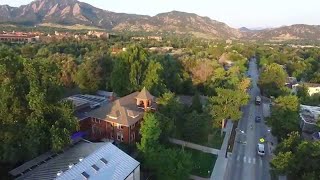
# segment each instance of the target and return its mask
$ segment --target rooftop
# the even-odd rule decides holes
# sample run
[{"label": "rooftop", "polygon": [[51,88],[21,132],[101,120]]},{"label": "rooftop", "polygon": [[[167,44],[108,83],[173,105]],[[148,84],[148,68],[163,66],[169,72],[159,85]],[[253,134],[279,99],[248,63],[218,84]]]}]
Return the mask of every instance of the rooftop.
[{"label": "rooftop", "polygon": [[[145,112],[143,108],[138,106],[136,98],[142,99],[147,98],[152,98],[154,101],[154,96],[152,96],[145,88],[140,92],[138,92],[138,91],[128,95],[116,100],[113,102],[109,104],[104,104],[100,107],[87,113],[86,115],[90,117],[98,118],[99,119],[117,123],[122,125],[129,126],[134,124],[143,118],[144,112]],[[155,108],[156,104],[153,100],[152,103],[151,108]]]},{"label": "rooftop", "polygon": [[[140,163],[132,158],[128,155],[109,142],[105,143],[94,143],[82,140],[60,154],[58,154],[52,158],[51,153],[46,153],[34,159],[11,171],[10,174],[15,175],[23,171],[24,168],[28,168],[27,164],[36,164],[36,166],[30,170],[24,173],[15,179],[26,179],[24,180],[33,179],[55,179],[62,180],[77,179],[81,180],[86,178],[95,179],[110,179],[118,180],[125,179],[134,169],[138,167]],[[42,159],[42,163],[39,163],[39,159]],[[58,171],[60,175],[58,176]]]},{"label": "rooftop", "polygon": [[316,124],[316,123],[318,120],[320,113],[320,107],[316,106],[310,106],[304,105],[300,105],[300,115],[305,122],[311,124]]},{"label": "rooftop", "polygon": [[100,106],[105,103],[107,102],[107,98],[105,97],[100,96],[88,95],[77,94],[66,98],[64,99],[71,101],[75,107],[76,110],[80,110],[84,108],[91,107],[89,108],[94,108]]},{"label": "rooftop", "polygon": [[314,83],[302,83],[308,87],[320,87],[320,84]]}]

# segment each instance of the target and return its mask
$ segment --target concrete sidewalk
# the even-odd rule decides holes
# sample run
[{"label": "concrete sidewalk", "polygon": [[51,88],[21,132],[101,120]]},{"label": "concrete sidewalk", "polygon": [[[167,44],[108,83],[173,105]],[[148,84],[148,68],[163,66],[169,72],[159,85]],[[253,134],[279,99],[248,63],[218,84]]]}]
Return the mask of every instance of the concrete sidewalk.
[{"label": "concrete sidewalk", "polygon": [[218,155],[218,154],[220,150],[204,146],[200,145],[185,141],[172,138],[169,138],[169,140],[171,143],[180,145],[193,149],[201,151],[207,153]]},{"label": "concrete sidewalk", "polygon": [[226,169],[228,162],[228,158],[225,157],[227,149],[228,143],[231,133],[233,125],[233,123],[230,119],[227,123],[226,128],[223,130],[226,132],[223,143],[221,147],[221,149],[218,154],[218,158],[217,159],[213,170],[211,176],[210,180],[223,180],[225,175]]}]

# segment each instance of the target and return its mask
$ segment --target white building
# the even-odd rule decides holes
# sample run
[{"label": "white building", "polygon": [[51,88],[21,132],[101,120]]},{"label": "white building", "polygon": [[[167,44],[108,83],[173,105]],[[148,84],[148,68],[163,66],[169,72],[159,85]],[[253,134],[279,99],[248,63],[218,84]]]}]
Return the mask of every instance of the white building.
[{"label": "white building", "polygon": [[42,155],[9,172],[11,175],[15,176],[15,179],[31,180],[38,179],[45,180],[49,179],[64,180],[82,180],[86,179],[95,180],[140,180],[140,163],[122,151],[110,142],[93,143],[85,140],[81,140],[72,146],[66,149],[59,154],[49,152]]},{"label": "white building", "polygon": [[317,93],[320,93],[320,84],[310,83],[305,83],[305,85],[308,89],[308,92],[310,96],[311,96]]}]

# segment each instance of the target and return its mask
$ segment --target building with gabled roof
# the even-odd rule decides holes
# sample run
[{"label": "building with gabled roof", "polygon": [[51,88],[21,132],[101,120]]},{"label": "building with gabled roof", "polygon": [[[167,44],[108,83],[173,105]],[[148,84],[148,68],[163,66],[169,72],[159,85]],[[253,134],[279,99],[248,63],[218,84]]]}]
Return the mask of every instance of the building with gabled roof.
[{"label": "building with gabled roof", "polygon": [[107,180],[140,180],[140,163],[122,151],[110,142],[93,143],[85,140],[81,140],[67,148],[62,152],[58,153],[48,152],[24,164],[9,172],[12,175],[18,180],[22,179],[27,180],[33,180],[37,179],[42,180],[52,179],[63,180],[68,180],[72,179],[77,180],[89,179],[96,180],[102,179]]},{"label": "building with gabled roof", "polygon": [[80,127],[81,131],[85,131],[89,134],[91,139],[96,140],[104,139],[108,139],[129,144],[130,143],[134,143],[140,138],[139,135],[140,124],[146,111],[152,111],[156,110],[157,106],[155,97],[150,94],[144,87],[140,92],[135,92],[123,97],[118,99],[111,103],[107,104],[103,104],[102,106],[91,111],[85,115],[90,118],[80,122]]}]

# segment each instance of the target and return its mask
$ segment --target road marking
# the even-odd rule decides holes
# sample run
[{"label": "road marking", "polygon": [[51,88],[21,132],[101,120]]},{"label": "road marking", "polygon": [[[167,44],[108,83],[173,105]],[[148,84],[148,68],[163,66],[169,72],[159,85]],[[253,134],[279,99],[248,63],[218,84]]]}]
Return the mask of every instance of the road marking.
[{"label": "road marking", "polygon": [[256,158],[253,158],[253,164],[256,164]]},{"label": "road marking", "polygon": [[251,162],[251,158],[249,156],[248,161],[249,165]]},{"label": "road marking", "polygon": [[240,159],[240,155],[237,156],[237,161],[241,160]]},{"label": "road marking", "polygon": [[243,159],[244,161],[245,163],[246,161],[246,157],[245,155]]}]

